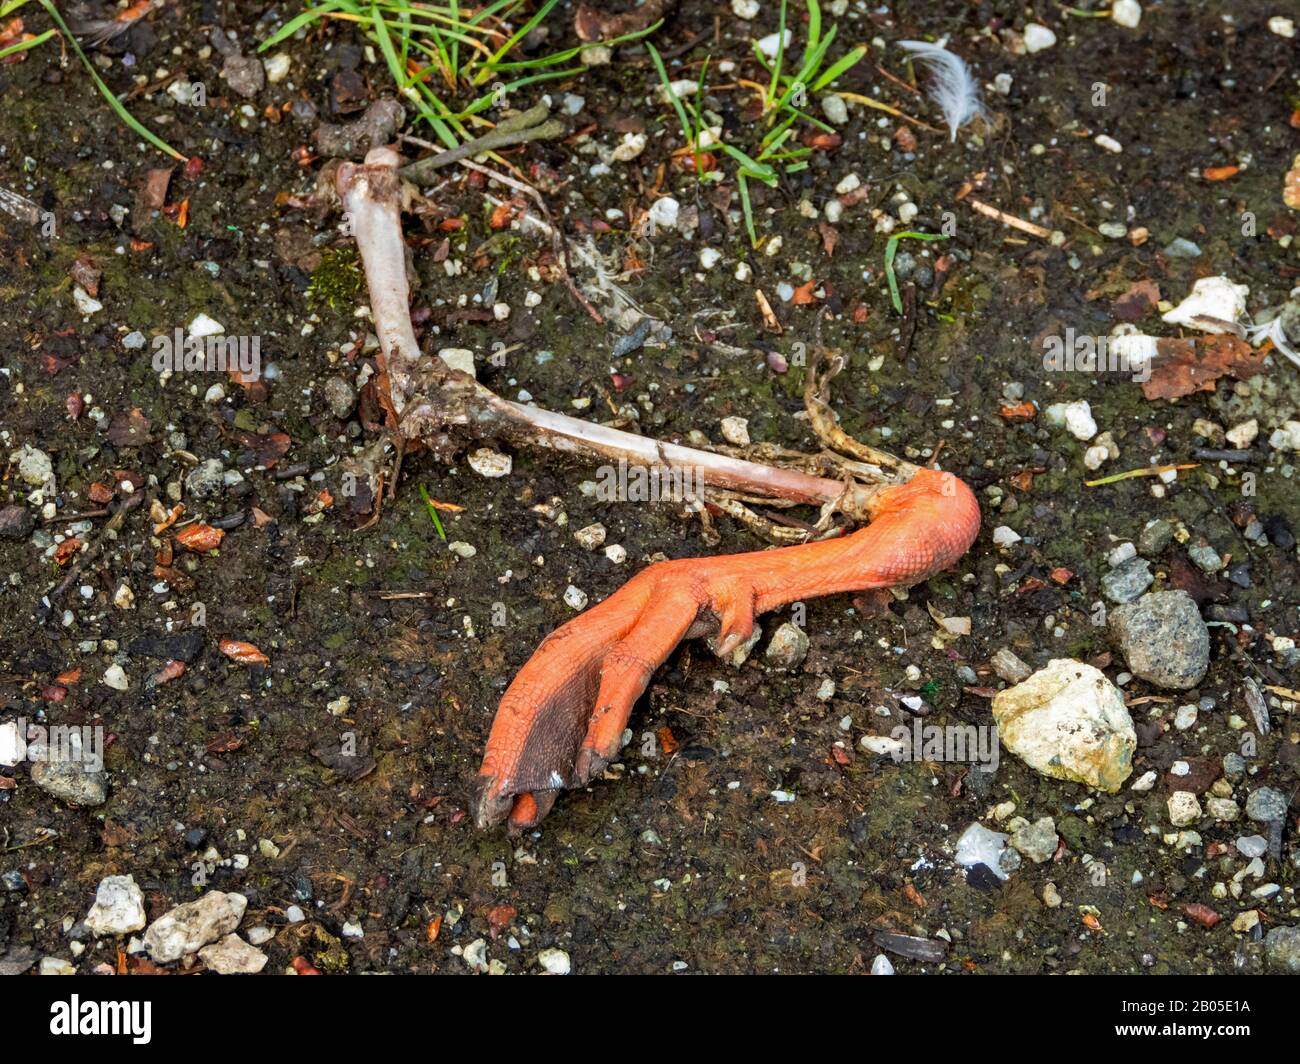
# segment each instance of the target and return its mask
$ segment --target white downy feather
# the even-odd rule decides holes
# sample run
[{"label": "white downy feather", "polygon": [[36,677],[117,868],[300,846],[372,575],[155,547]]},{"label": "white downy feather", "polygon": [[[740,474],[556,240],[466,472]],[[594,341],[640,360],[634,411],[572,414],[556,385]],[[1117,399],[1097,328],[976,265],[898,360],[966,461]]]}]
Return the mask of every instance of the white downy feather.
[{"label": "white downy feather", "polygon": [[951,140],[955,142],[957,130],[984,112],[978,86],[967,65],[959,56],[941,46],[917,40],[903,40],[898,43],[912,54],[928,68],[932,76],[928,87],[929,95],[941,109],[951,133]]},{"label": "white downy feather", "polygon": [[1261,346],[1266,339],[1273,342],[1274,348],[1298,366],[1300,366],[1300,353],[1291,347],[1287,336],[1282,327],[1281,316],[1261,325],[1257,324],[1247,325],[1245,329],[1248,341],[1255,347]]}]

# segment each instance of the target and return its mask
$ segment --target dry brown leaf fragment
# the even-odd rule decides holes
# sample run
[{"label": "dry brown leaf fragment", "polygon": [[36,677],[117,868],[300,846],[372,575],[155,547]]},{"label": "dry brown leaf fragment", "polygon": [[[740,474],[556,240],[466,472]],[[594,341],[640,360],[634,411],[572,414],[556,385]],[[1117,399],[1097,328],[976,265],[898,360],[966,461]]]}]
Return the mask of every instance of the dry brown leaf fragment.
[{"label": "dry brown leaf fragment", "polygon": [[1213,392],[1218,379],[1226,375],[1238,380],[1246,380],[1262,372],[1265,351],[1257,350],[1240,338],[1227,334],[1193,338],[1163,338],[1159,340],[1149,379],[1142,383],[1143,396],[1149,400],[1178,398],[1200,391]]}]

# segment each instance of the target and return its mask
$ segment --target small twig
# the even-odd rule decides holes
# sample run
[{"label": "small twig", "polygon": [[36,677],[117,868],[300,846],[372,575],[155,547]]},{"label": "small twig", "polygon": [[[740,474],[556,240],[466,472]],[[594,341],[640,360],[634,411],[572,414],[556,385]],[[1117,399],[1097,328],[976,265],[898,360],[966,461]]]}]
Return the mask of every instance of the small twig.
[{"label": "small twig", "polygon": [[540,139],[549,139],[560,136],[565,132],[565,125],[558,119],[548,120],[549,108],[545,103],[540,103],[532,108],[502,121],[492,130],[480,137],[454,148],[401,167],[397,172],[399,176],[417,185],[431,176],[438,169],[483,153]]},{"label": "small twig", "polygon": [[59,515],[49,518],[44,521],[45,524],[51,524],[74,521],[85,519],[107,516],[112,512],[107,509],[100,509],[98,510]]},{"label": "small twig", "polygon": [[441,593],[428,591],[424,592],[411,591],[401,592],[379,591],[371,591],[370,596],[386,601],[436,598]]},{"label": "small twig", "polygon": [[1203,448],[1193,449],[1193,457],[1206,461],[1224,461],[1242,463],[1250,463],[1256,460],[1256,454],[1251,449],[1236,449],[1218,450]]},{"label": "small twig", "polygon": [[1052,231],[1000,210],[973,197],[968,196],[964,200],[971,208],[1008,226],[1042,239],[1049,239]]}]

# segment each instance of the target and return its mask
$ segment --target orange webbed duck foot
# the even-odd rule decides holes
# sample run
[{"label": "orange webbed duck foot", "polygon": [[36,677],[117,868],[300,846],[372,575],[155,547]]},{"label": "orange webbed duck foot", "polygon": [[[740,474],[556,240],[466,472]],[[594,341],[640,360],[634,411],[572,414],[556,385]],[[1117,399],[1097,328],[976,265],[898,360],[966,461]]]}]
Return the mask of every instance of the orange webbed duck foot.
[{"label": "orange webbed duck foot", "polygon": [[603,602],[579,615],[548,636],[510,684],[494,719],[478,779],[473,812],[480,829],[505,821],[512,832],[534,827],[549,812],[561,790],[583,787],[617,757],[633,706],[655,672],[681,640],[719,631],[723,655],[750,637],[755,616],[795,601],[837,593],[915,584],[952,565],[972,545],[980,525],[979,507],[969,487],[951,474],[921,468],[905,483],[881,489],[870,502],[871,523],[845,537],[766,551],[664,562],[649,566]]}]

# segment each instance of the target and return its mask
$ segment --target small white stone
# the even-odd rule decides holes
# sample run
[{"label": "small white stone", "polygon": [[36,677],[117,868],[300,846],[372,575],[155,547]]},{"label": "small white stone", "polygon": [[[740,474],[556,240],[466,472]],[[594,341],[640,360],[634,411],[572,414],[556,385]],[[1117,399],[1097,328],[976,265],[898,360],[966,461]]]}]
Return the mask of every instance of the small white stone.
[{"label": "small white stone", "polygon": [[871,975],[895,975],[895,970],[892,964],[884,954],[879,954],[874,959],[872,963],[871,970]]},{"label": "small white stone", "polygon": [[703,248],[699,254],[699,262],[702,268],[706,270],[710,270],[714,268],[722,258],[722,253],[716,249],[712,248]]},{"label": "small white stone", "polygon": [[1207,797],[1206,804],[1206,811],[1218,822],[1232,822],[1237,820],[1240,814],[1240,808],[1237,802],[1231,799],[1217,796]]},{"label": "small white stone", "polygon": [[672,98],[683,99],[695,94],[699,87],[698,82],[694,79],[680,79],[671,82],[666,86],[660,83],[657,90],[659,99],[666,104],[671,104]]},{"label": "small white stone", "polygon": [[511,457],[492,450],[488,448],[478,448],[468,456],[467,461],[471,468],[480,475],[489,478],[497,478],[509,475],[512,470],[512,461]]},{"label": "small white stone", "polygon": [[605,542],[607,532],[605,526],[599,523],[595,523],[574,532],[574,540],[586,551],[594,551]]},{"label": "small white stone", "polygon": [[627,559],[627,550],[621,545],[617,544],[613,544],[606,547],[604,552],[608,560],[615,564],[622,564]]},{"label": "small white stone", "polygon": [[586,593],[570,583],[566,590],[563,597],[565,603],[573,609],[579,611],[584,610],[588,602],[588,597]]},{"label": "small white stone", "polygon": [[722,418],[720,426],[721,434],[726,441],[735,446],[747,446],[751,443],[748,428],[748,419],[737,416]]},{"label": "small white stone", "polygon": [[1109,451],[1107,447],[1094,445],[1088,448],[1085,452],[1083,460],[1086,468],[1095,471],[1109,458]]},{"label": "small white stone", "polygon": [[118,608],[124,610],[133,608],[135,599],[134,593],[128,583],[124,582],[119,585],[116,591],[113,598],[114,605]]},{"label": "small white stone", "polygon": [[677,224],[680,210],[679,201],[669,195],[658,199],[653,203],[648,212],[649,219],[654,226],[669,229],[675,228]]},{"label": "small white stone", "polygon": [[855,173],[850,173],[842,179],[835,187],[835,192],[841,196],[846,195],[858,189],[861,185],[861,178]]},{"label": "small white stone", "polygon": [[571,963],[570,956],[563,950],[556,948],[550,948],[540,952],[537,959],[542,968],[550,975],[569,975],[571,971]]},{"label": "small white stone", "polygon": [[472,350],[461,348],[443,348],[438,353],[441,360],[452,369],[464,372],[472,377],[476,376],[475,358]]},{"label": "small white stone", "polygon": [[453,541],[448,544],[448,549],[462,559],[468,559],[476,556],[477,550],[474,546],[466,542],[460,541]]},{"label": "small white stone", "polygon": [[849,116],[847,105],[843,97],[833,92],[822,97],[821,103],[823,112],[832,125],[841,126],[848,122]]},{"label": "small white stone", "polygon": [[1002,546],[1010,546],[1021,541],[1022,537],[1013,529],[1005,525],[996,527],[992,537],[995,545]]},{"label": "small white stone", "polygon": [[900,221],[905,224],[909,223],[915,219],[919,213],[919,209],[916,204],[910,201],[906,201],[898,206],[897,213]]},{"label": "small white stone", "polygon": [[225,389],[223,385],[219,383],[213,383],[206,391],[204,397],[204,401],[209,404],[217,404],[221,402],[225,399],[226,395]]},{"label": "small white stone", "polygon": [[1115,153],[1121,153],[1123,150],[1122,145],[1112,137],[1106,134],[1100,134],[1094,138],[1094,143],[1105,150]]},{"label": "small white stone", "polygon": [[1194,793],[1186,791],[1175,791],[1169,796],[1167,803],[1169,818],[1172,825],[1176,827],[1185,827],[1196,823],[1203,815],[1201,806],[1197,797]]},{"label": "small white stone", "polygon": [[209,970],[222,975],[256,974],[264,968],[268,959],[266,954],[240,939],[238,935],[231,933],[214,944],[203,947],[198,952],[199,958]]},{"label": "small white stone", "polygon": [[73,300],[78,312],[85,316],[93,315],[103,309],[103,304],[88,294],[79,284],[73,287]]},{"label": "small white stone", "polygon": [[1227,431],[1226,437],[1236,448],[1247,448],[1252,444],[1259,434],[1259,426],[1257,420],[1253,418],[1235,426]]},{"label": "small white stone", "polygon": [[143,929],[147,922],[141,890],[131,875],[116,875],[103,878],[97,888],[95,901],[86,918],[86,924],[93,934],[107,936],[127,933]]},{"label": "small white stone", "polygon": [[760,4],[755,0],[732,0],[731,5],[732,12],[738,17],[747,21],[752,20],[757,17],[760,11]]},{"label": "small white stone", "polygon": [[1074,402],[1053,404],[1046,409],[1045,416],[1048,424],[1065,428],[1080,441],[1089,441],[1098,433],[1098,427],[1091,413],[1090,405],[1087,400],[1079,400]]},{"label": "small white stone", "polygon": [[48,483],[53,478],[53,464],[49,454],[28,444],[10,454],[10,461],[17,464],[19,477],[28,484],[40,487]]},{"label": "small white stone", "polygon": [[126,674],[121,666],[117,664],[113,664],[108,667],[105,672],[103,677],[103,681],[108,687],[121,691],[126,691],[129,687],[129,681]]},{"label": "small white stone", "polygon": [[205,313],[199,313],[188,326],[187,333],[189,337],[200,338],[225,333],[225,327]]},{"label": "small white stone", "polygon": [[1118,24],[1127,28],[1136,28],[1141,21],[1142,11],[1141,5],[1135,0],[1114,0],[1111,9],[1112,20]]},{"label": "small white stone", "polygon": [[1292,19],[1281,16],[1273,16],[1268,21],[1267,25],[1270,32],[1282,37],[1289,39],[1294,38],[1296,33],[1295,23]]},{"label": "small white stone", "polygon": [[624,162],[635,160],[644,152],[648,140],[644,133],[634,133],[630,132],[625,134],[622,141],[612,152],[612,157],[615,161]]},{"label": "small white stone", "polygon": [[1026,51],[1031,54],[1050,48],[1056,44],[1057,38],[1054,32],[1049,28],[1037,23],[1029,23],[1025,28],[1023,35]]},{"label": "small white stone", "polygon": [[954,856],[957,863],[965,868],[973,868],[978,865],[983,864],[1002,880],[1008,879],[1008,873],[1002,866],[1002,859],[1009,835],[999,832],[995,832],[977,823],[973,823],[962,833],[957,842]]},{"label": "small white stone", "polygon": [[1116,793],[1132,772],[1132,757],[1137,745],[1135,729],[1120,692],[1102,672],[1090,665],[1070,659],[1055,659],[1026,680],[995,694],[991,709],[1002,745],[1044,776],[1080,782],[1110,793]]},{"label": "small white stone", "polygon": [[759,49],[767,59],[774,60],[779,49],[783,50],[789,48],[792,35],[791,29],[785,29],[784,34],[784,40],[778,32],[770,34],[760,39],[757,43]]},{"label": "small white stone", "polygon": [[1179,730],[1186,730],[1195,725],[1198,717],[1198,707],[1194,704],[1186,704],[1179,707],[1175,713],[1174,722],[1175,728]]},{"label": "small white stone", "polygon": [[860,745],[865,749],[877,755],[888,756],[892,758],[901,755],[904,749],[903,743],[899,740],[887,736],[873,735],[864,735],[860,740]]},{"label": "small white stone", "polygon": [[287,76],[291,67],[291,60],[288,54],[278,53],[263,60],[263,64],[268,82],[274,84],[279,82]]}]

